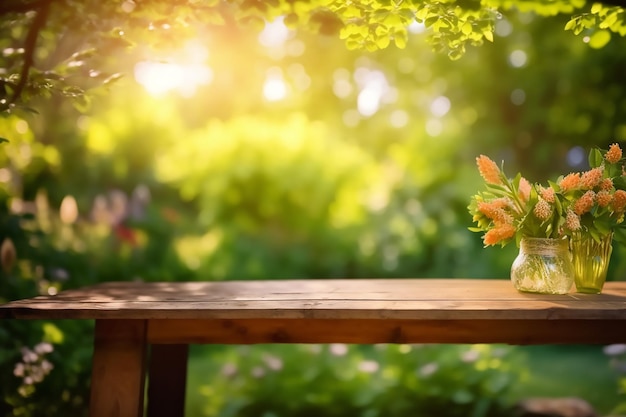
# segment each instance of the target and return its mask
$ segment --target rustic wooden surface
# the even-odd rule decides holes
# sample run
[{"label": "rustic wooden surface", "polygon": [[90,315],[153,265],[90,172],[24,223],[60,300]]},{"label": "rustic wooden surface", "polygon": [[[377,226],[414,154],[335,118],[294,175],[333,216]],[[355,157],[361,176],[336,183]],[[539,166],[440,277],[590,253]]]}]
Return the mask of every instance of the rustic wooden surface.
[{"label": "rustic wooden surface", "polygon": [[55,296],[43,296],[32,299],[16,301],[0,306],[0,318],[41,319],[274,319],[335,319],[458,320],[626,320],[626,282],[608,282],[602,294],[590,295],[572,292],[566,295],[546,295],[518,293],[508,280],[426,279],[354,279],[349,280],[299,280],[172,283],[145,283],[123,282],[108,283],[82,289],[65,291]]},{"label": "rustic wooden surface", "polygon": [[163,344],[191,343],[196,344],[246,344],[269,343],[339,343],[362,344],[391,343],[452,343],[461,344],[484,343],[503,343],[523,345],[534,344],[599,344],[626,343],[626,321],[616,320],[497,320],[435,320],[361,319],[249,319],[233,320],[163,319],[159,320],[149,320],[147,337],[150,343]]},{"label": "rustic wooden surface", "polygon": [[135,417],[143,415],[143,405],[145,374],[145,366],[147,354],[146,333],[146,322],[142,320],[100,320],[96,322],[90,403],[90,417]]}]

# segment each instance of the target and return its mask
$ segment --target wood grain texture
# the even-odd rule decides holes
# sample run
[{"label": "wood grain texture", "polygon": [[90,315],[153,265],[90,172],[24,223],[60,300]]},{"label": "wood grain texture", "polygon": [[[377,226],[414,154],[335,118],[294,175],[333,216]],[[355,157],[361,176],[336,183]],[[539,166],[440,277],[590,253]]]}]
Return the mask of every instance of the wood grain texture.
[{"label": "wood grain texture", "polygon": [[355,344],[406,343],[454,343],[467,344],[480,343],[537,344],[597,344],[626,343],[626,322],[617,320],[561,320],[557,321],[541,320],[408,320],[390,319],[386,320],[368,319],[260,319],[222,320],[201,320],[168,319],[162,320],[150,320],[148,326],[148,339],[150,343],[237,344],[280,343],[346,343]]},{"label": "wood grain texture", "polygon": [[143,406],[146,352],[146,322],[142,320],[98,320],[96,323],[91,387],[90,408],[90,417],[138,417],[143,415]]},{"label": "wood grain texture", "polygon": [[350,280],[304,280],[153,283],[116,282],[75,290],[65,291],[55,296],[46,296],[11,302],[0,307],[0,318],[41,319],[228,319],[341,319],[454,320],[626,320],[626,282],[608,282],[602,294],[596,295],[572,293],[565,295],[549,295],[518,293],[508,280],[432,279],[354,279]]}]

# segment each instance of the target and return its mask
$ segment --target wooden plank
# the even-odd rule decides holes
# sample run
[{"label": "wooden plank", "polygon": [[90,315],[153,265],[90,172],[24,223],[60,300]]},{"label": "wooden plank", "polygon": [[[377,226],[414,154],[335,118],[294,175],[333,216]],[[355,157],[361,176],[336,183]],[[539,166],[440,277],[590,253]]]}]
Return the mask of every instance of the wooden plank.
[{"label": "wooden plank", "polygon": [[148,394],[147,417],[160,417],[185,416],[185,394],[187,374],[188,344],[182,344],[168,345],[156,344],[151,346],[148,386]]},{"label": "wooden plank", "polygon": [[0,307],[0,317],[34,319],[89,319],[112,318],[149,319],[154,318],[173,319],[317,318],[384,319],[513,319],[626,319],[626,282],[609,282],[602,294],[594,295],[572,293],[565,295],[524,294],[515,291],[508,281],[495,280],[429,279],[391,280],[241,281],[191,283],[114,283],[64,292],[59,295],[12,302]]},{"label": "wooden plank", "polygon": [[64,291],[54,296],[42,296],[29,300],[25,304],[44,302],[76,303],[83,304],[98,303],[204,301],[228,300],[239,301],[264,300],[322,300],[326,299],[379,300],[404,300],[408,299],[425,300],[447,299],[452,300],[483,299],[523,299],[525,295],[517,292],[508,281],[496,280],[427,279],[405,280],[391,279],[393,280],[309,280],[200,282],[156,283],[119,282],[98,285],[81,289]]},{"label": "wooden plank", "polygon": [[58,305],[40,304],[35,308],[13,309],[13,317],[24,319],[185,319],[199,318],[204,319],[288,318],[293,319],[304,318],[387,319],[412,319],[416,320],[441,319],[473,320],[490,318],[504,320],[535,319],[555,320],[562,319],[580,319],[599,320],[603,319],[626,320],[626,301],[614,301],[598,295],[592,295],[597,299],[578,302],[566,299],[550,301],[538,299],[532,302],[508,300],[485,300],[458,302],[445,300],[435,301],[397,301],[333,300],[302,302],[304,301],[281,301],[234,302],[226,300],[222,302],[132,303],[119,304],[115,303],[92,305],[90,309],[68,309]]},{"label": "wooden plank", "polygon": [[343,343],[366,344],[389,343],[496,343],[523,344],[605,344],[626,342],[626,326],[622,320],[560,320],[556,322],[548,320],[520,320],[516,321],[494,320],[391,320],[311,319],[243,319],[239,320],[149,320],[148,325],[148,339],[151,343],[238,344],[273,343]]},{"label": "wooden plank", "polygon": [[[537,295],[518,293],[507,280],[429,279],[355,279],[353,280],[303,280],[257,281],[195,282],[160,283],[114,282],[80,289],[64,291],[54,296],[43,296],[29,300],[26,304],[41,301],[56,301],[64,303],[93,303],[138,302],[217,301],[225,299],[235,301],[285,300],[339,300],[343,299],[358,300],[463,300],[498,299],[524,300]],[[608,283],[604,293],[611,294],[612,290],[626,291],[626,282]],[[543,299],[560,298],[560,296],[540,295]],[[571,293],[569,296],[575,299],[582,295]]]},{"label": "wooden plank", "polygon": [[90,405],[90,417],[138,417],[143,415],[143,406],[145,371],[146,347],[146,322],[142,320],[97,320],[95,332]]}]

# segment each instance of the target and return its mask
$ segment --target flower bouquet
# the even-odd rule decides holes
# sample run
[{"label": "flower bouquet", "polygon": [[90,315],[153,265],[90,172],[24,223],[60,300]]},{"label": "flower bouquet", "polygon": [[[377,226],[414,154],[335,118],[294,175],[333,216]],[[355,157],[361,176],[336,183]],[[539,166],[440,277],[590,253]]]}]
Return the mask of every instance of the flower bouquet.
[{"label": "flower bouquet", "polygon": [[501,168],[487,156],[481,155],[476,159],[479,172],[485,182],[485,190],[474,195],[468,208],[476,225],[469,230],[482,233],[485,246],[499,245],[503,246],[514,240],[521,251],[513,264],[511,274],[512,283],[520,291],[563,294],[568,292],[574,281],[579,292],[597,293],[601,291],[606,275],[613,239],[626,243],[626,225],[624,221],[624,213],[626,209],[626,181],[622,151],[618,144],[612,144],[606,152],[596,148],[589,153],[590,170],[583,172],[570,173],[544,185],[532,184],[519,174],[512,178],[505,176],[503,164]]}]

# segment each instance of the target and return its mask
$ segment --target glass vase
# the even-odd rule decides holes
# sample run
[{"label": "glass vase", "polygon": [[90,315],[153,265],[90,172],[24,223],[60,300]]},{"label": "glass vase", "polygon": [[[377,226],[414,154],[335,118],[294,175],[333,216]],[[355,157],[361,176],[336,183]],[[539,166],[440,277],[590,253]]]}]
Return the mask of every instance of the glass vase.
[{"label": "glass vase", "polygon": [[596,294],[601,293],[607,274],[610,258],[612,251],[612,244],[613,234],[609,233],[598,241],[594,240],[589,234],[578,234],[572,237],[570,244],[574,266],[576,291],[581,293]]},{"label": "glass vase", "polygon": [[517,291],[547,294],[567,294],[574,283],[574,269],[567,239],[534,238],[521,238],[519,254],[514,261],[511,268],[511,280]]}]

